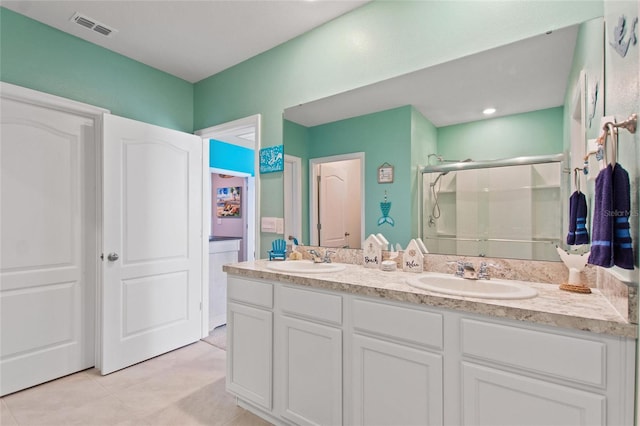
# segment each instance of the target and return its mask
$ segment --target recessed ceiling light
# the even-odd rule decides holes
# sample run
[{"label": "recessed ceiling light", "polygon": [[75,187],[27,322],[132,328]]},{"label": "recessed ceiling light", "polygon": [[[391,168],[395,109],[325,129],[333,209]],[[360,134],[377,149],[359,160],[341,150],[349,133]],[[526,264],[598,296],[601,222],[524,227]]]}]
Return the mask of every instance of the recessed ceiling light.
[{"label": "recessed ceiling light", "polygon": [[496,111],[496,109],[494,108],[487,108],[483,110],[483,114],[488,115],[494,114]]}]

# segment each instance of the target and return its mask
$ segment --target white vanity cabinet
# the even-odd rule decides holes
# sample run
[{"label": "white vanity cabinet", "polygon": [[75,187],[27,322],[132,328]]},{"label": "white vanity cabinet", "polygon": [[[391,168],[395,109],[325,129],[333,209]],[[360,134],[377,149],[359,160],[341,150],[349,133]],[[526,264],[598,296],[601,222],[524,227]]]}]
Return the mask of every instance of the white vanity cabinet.
[{"label": "white vanity cabinet", "polygon": [[355,297],[351,304],[353,334],[351,340],[352,362],[351,367],[352,407],[350,424],[363,426],[368,425],[443,425],[443,315],[384,302],[380,303]]},{"label": "white vanity cabinet", "polygon": [[459,323],[461,352],[460,370],[462,387],[461,425],[491,425],[528,424],[540,426],[578,425],[633,425],[634,367],[635,349],[632,340],[605,335],[492,320],[476,317],[462,317]]},{"label": "white vanity cabinet", "polygon": [[420,304],[401,302],[281,282],[229,276],[229,336],[227,389],[239,398],[241,404],[277,425],[533,425],[537,426],[584,425],[634,425],[636,339],[477,314]]},{"label": "white vanity cabinet", "polygon": [[299,287],[279,286],[276,292],[277,307],[275,341],[276,370],[280,373],[276,379],[277,405],[282,417],[297,425],[342,425],[342,365],[343,359],[342,332],[342,296],[304,289]]},{"label": "white vanity cabinet", "polygon": [[230,276],[228,280],[227,333],[227,343],[228,351],[226,385],[227,389],[243,399],[267,411],[271,411],[272,407],[273,360],[273,286],[269,283]]}]

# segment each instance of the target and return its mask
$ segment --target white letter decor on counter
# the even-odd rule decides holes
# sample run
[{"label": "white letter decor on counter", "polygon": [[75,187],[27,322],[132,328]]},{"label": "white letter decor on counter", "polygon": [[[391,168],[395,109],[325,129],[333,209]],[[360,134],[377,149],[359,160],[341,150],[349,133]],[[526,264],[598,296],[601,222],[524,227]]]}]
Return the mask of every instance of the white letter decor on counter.
[{"label": "white letter decor on counter", "polygon": [[364,241],[363,252],[363,266],[367,268],[372,268],[379,269],[382,261],[382,250],[383,244],[376,235],[372,234]]}]

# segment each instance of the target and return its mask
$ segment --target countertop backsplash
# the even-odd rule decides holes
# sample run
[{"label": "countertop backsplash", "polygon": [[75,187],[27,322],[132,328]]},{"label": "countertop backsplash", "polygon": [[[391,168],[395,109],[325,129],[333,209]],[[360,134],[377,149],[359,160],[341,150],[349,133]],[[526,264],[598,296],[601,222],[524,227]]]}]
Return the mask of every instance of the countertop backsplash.
[{"label": "countertop backsplash", "polygon": [[[460,260],[471,263],[477,268],[482,261],[494,266],[490,268],[490,276],[498,278],[558,285],[566,282],[569,274],[568,268],[561,262],[523,260],[434,254],[427,254],[424,261],[424,270],[430,272],[453,273],[455,262]],[[622,316],[631,323],[638,324],[638,290],[636,286],[628,285],[617,279],[602,268],[588,265],[581,273],[581,282],[591,288],[598,288]],[[328,249],[334,252],[331,256],[332,261],[340,263],[353,264],[362,264],[362,249],[332,248]],[[312,259],[306,251],[312,249],[321,251],[325,248],[313,246],[298,246],[296,250],[302,253],[304,259]],[[394,259],[398,264],[398,269],[402,271],[402,250]],[[388,259],[397,252],[383,251],[383,261]]]}]

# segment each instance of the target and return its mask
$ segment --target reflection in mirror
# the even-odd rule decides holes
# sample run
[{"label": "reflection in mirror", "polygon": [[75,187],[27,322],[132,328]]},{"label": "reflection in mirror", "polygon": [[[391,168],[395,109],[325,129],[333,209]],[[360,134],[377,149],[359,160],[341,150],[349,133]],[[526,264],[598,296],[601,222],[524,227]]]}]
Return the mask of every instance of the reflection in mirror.
[{"label": "reflection in mirror", "polygon": [[[554,162],[448,171],[429,172],[423,174],[423,239],[429,251],[434,253],[488,257],[545,260],[558,260],[556,246],[560,245],[562,209],[561,194],[562,162]],[[473,167],[473,162],[465,165]]]},{"label": "reflection in mirror", "polygon": [[311,189],[310,193],[311,211],[311,232],[311,245],[337,248],[361,248],[362,234],[362,219],[364,215],[362,209],[363,179],[362,174],[363,154],[353,154],[310,159],[311,175]]},{"label": "reflection in mirror", "polygon": [[[302,158],[302,244],[310,244],[313,224],[310,218],[310,159],[361,152],[366,156],[364,175],[366,191],[362,207],[364,227],[361,238],[381,232],[393,243],[406,247],[410,239],[421,235],[429,218],[427,211],[423,220],[420,188],[422,176],[416,172],[429,163],[428,154],[435,154],[445,158],[489,160],[522,156],[552,155],[569,151],[570,143],[566,140],[574,102],[573,92],[582,70],[587,72],[585,102],[590,98],[589,89],[601,77],[602,49],[602,18],[592,22],[561,29],[339,94],[285,109],[283,130],[285,153]],[[554,225],[531,239],[544,238],[562,241],[562,219],[570,189],[568,175],[556,178],[562,183],[560,193],[555,200],[559,213],[547,218]],[[378,226],[379,204],[387,192],[393,204],[391,215],[396,224]],[[394,165],[394,183],[377,183],[377,168],[384,163]],[[523,251],[522,258],[547,259],[547,254],[538,255],[539,249],[532,249],[533,255]],[[465,179],[451,173],[442,179],[441,186],[454,185],[450,180]],[[444,224],[455,219],[443,210],[439,220]],[[481,112],[490,105],[498,110],[489,118]],[[532,195],[533,203],[551,203],[551,199],[542,201]],[[429,249],[435,253],[446,243]],[[478,227],[490,227],[490,223],[477,223]],[[429,190],[429,181],[425,181],[424,191]],[[454,196],[443,193],[441,200]],[[542,192],[528,188],[525,192]],[[556,234],[548,235],[552,228]]]}]

